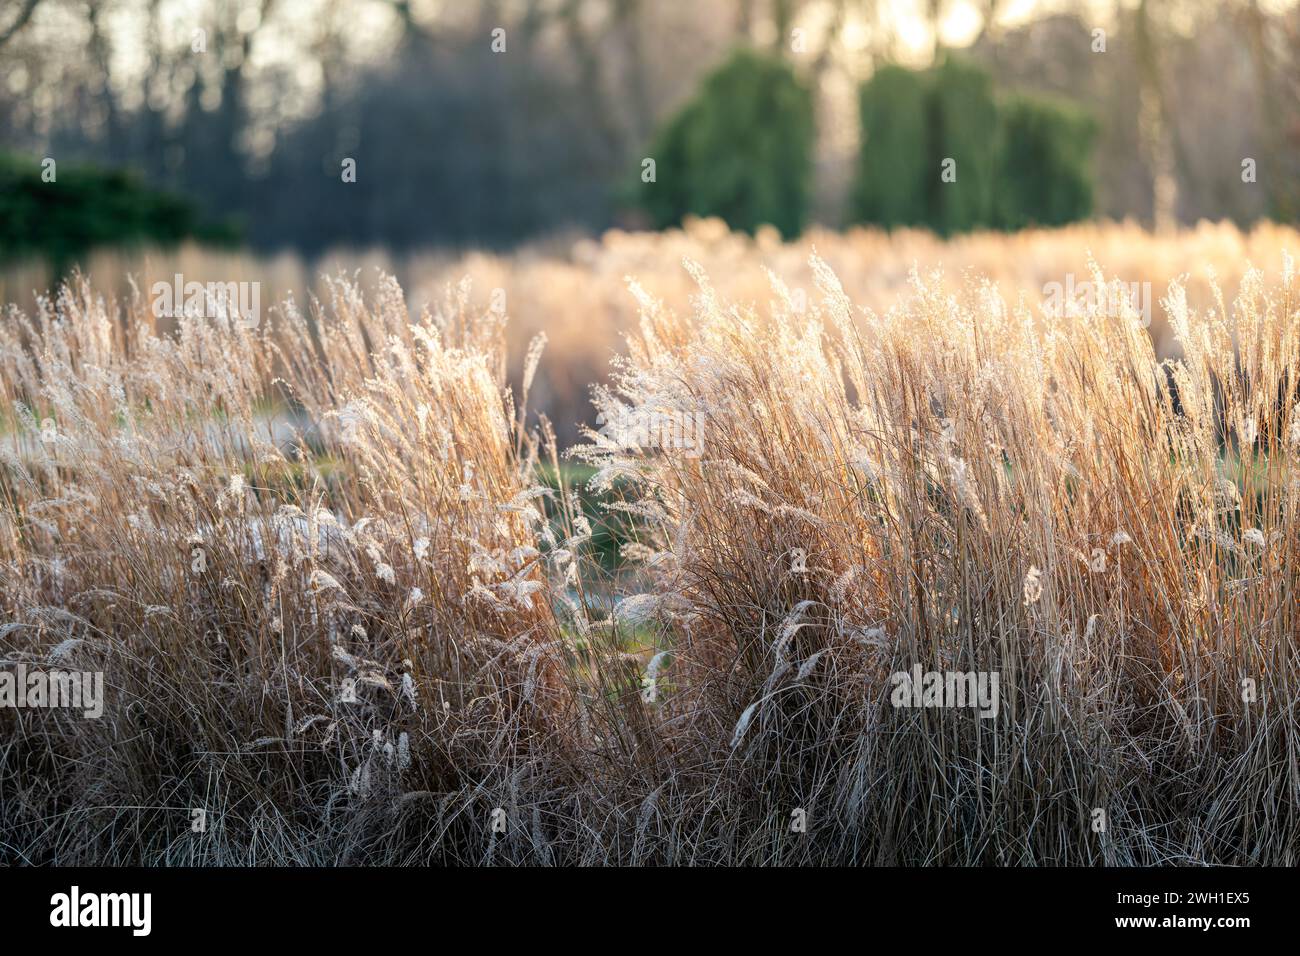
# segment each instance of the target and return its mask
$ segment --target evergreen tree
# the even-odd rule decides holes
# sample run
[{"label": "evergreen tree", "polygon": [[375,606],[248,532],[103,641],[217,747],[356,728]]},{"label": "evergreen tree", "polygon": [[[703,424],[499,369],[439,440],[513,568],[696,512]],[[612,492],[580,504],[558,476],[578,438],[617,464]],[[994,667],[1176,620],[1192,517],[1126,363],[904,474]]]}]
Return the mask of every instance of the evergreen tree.
[{"label": "evergreen tree", "polygon": [[810,200],[814,127],[812,95],[785,61],[745,49],[737,51],[723,66],[706,78],[696,96],[659,131],[649,155],[655,161],[655,181],[638,183],[637,198],[659,229],[675,225],[687,214],[722,217],[732,228],[753,232],[759,225],[772,224],[786,237],[797,235],[804,225]]},{"label": "evergreen tree", "polygon": [[1090,165],[1090,156],[1097,127],[1094,118],[1070,104],[1046,98],[1018,95],[1007,98],[1002,104],[1002,152],[995,196],[998,226],[1007,229],[1017,229],[1029,226],[1056,226],[1086,218],[1092,211],[1093,192]]},{"label": "evergreen tree", "polygon": [[194,206],[176,195],[147,188],[132,174],[119,170],[105,170],[83,165],[55,165],[51,182],[46,180],[42,162],[0,153],[0,255],[7,257],[41,256],[49,263],[56,279],[62,276],[82,257],[95,247],[147,244],[170,245],[192,236],[212,241],[229,242],[235,238],[232,228],[200,229]]},{"label": "evergreen tree", "polygon": [[858,168],[850,199],[850,217],[852,221],[877,223],[888,228],[926,224],[929,215],[927,171],[919,159],[928,155],[927,128],[927,95],[921,74],[891,64],[879,69],[862,88],[859,101],[862,139]]}]

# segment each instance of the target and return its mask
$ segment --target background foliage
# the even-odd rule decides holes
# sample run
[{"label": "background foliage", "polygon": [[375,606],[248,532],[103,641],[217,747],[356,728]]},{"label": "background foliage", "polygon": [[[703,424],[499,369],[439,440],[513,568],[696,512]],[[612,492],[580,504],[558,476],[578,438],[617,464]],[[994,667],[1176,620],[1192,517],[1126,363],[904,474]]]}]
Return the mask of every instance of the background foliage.
[{"label": "background foliage", "polygon": [[799,234],[807,217],[811,182],[811,153],[815,134],[811,94],[789,66],[778,59],[748,50],[738,50],[727,63],[705,79],[698,94],[666,124],[649,152],[656,162],[656,182],[643,184],[639,198],[658,229],[678,224],[684,215],[718,216],[734,228],[752,232],[760,225],[773,224],[787,237]]},{"label": "background foliage", "polygon": [[[921,73],[894,66],[881,69],[862,88],[860,102],[863,139],[853,193],[853,220],[887,227],[924,225],[944,235],[984,228],[1018,229],[1033,226],[1061,225],[1087,218],[1093,212],[1092,150],[1097,124],[1086,112],[1060,99],[1017,93],[996,97],[990,74],[971,62],[949,56],[938,69]],[[956,181],[942,181],[943,163],[955,160]]]},{"label": "background foliage", "polygon": [[54,181],[46,182],[42,176],[42,165],[34,160],[0,153],[0,254],[15,258],[37,254],[47,260],[56,274],[63,274],[74,259],[96,248],[105,246],[172,245],[191,236],[219,244],[232,241],[238,235],[234,226],[202,227],[194,204],[169,192],[151,189],[128,171],[101,169],[86,165],[54,166]]}]

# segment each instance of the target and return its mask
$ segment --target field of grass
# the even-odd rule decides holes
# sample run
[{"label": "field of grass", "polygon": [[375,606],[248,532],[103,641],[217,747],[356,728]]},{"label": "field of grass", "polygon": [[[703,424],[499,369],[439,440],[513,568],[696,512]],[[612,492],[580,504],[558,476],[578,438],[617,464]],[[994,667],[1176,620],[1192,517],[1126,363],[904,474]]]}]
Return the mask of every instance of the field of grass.
[{"label": "field of grass", "polygon": [[[104,674],[104,716],[56,708],[0,708],[0,861],[129,864],[1294,864],[1300,841],[1300,603],[1300,295],[1287,250],[1300,248],[1294,230],[1216,226],[1161,237],[1118,225],[940,241],[918,233],[814,234],[795,244],[733,235],[708,222],[660,236],[615,235],[565,248],[400,265],[398,276],[306,280],[300,263],[103,261],[54,300],[26,301],[34,275],[5,274],[0,360],[0,662]],[[148,284],[177,270],[190,279],[260,279],[267,308],[255,330],[211,318],[155,319]],[[996,710],[899,704],[897,675],[920,670],[997,676]],[[1045,286],[1068,280],[1152,283],[1150,327],[1134,302],[1044,308]]]},{"label": "field of grass", "polygon": [[[598,239],[550,240],[507,255],[479,251],[399,256],[380,251],[339,251],[309,262],[289,253],[268,258],[190,247],[174,252],[105,252],[91,256],[85,271],[97,295],[124,300],[180,273],[188,281],[258,280],[263,311],[291,297],[307,310],[312,297],[328,299],[327,280],[344,274],[370,297],[384,274],[397,278],[412,313],[502,310],[510,318],[506,330],[508,381],[518,389],[529,345],[540,332],[548,338],[533,385],[529,406],[550,416],[565,446],[578,441],[580,423],[594,424],[590,385],[607,379],[611,358],[622,349],[625,335],[638,329],[641,309],[628,291],[628,277],[678,311],[688,311],[695,284],[682,264],[684,258],[701,264],[725,300],[767,312],[774,297],[766,272],[776,273],[802,303],[817,296],[810,261],[814,254],[832,267],[855,306],[884,313],[911,294],[914,272],[952,295],[988,279],[1011,306],[1022,298],[1035,309],[1048,285],[1090,282],[1090,255],[1109,279],[1149,284],[1151,331],[1161,359],[1178,352],[1160,303],[1171,281],[1182,279],[1191,302],[1210,304],[1212,275],[1231,302],[1250,264],[1278,276],[1282,249],[1300,249],[1295,229],[1263,222],[1246,232],[1227,224],[1208,224],[1169,235],[1154,235],[1133,224],[1081,224],[1060,229],[960,236],[946,242],[925,231],[856,229],[843,234],[814,228],[797,241],[784,243],[770,230],[752,238],[715,220],[693,220],[682,229],[659,234],[612,231]],[[30,314],[37,308],[34,291],[50,285],[48,270],[31,263],[0,266],[0,303],[15,303]]]}]

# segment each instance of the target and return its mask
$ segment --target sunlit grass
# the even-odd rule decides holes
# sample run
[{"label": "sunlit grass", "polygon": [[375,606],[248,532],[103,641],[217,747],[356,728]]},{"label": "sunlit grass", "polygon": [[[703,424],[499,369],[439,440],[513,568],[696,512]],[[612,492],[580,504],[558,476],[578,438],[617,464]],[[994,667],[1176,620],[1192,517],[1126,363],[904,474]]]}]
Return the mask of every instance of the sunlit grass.
[{"label": "sunlit grass", "polygon": [[[541,304],[512,288],[510,302],[569,321],[591,300],[621,303],[593,320],[631,333],[611,367],[604,338],[554,335],[545,354],[519,345],[505,318],[458,292],[422,314],[394,282],[331,283],[311,314],[287,304],[254,331],[198,318],[159,328],[143,302],[101,300],[83,285],[61,299],[53,322],[11,313],[0,327],[0,660],[104,672],[109,693],[100,721],[56,710],[0,709],[0,858],[63,863],[1292,864],[1297,846],[1297,690],[1300,329],[1293,320],[1294,280],[1240,272],[1236,299],[1174,292],[1166,324],[1179,349],[1171,357],[1132,314],[1043,315],[1031,286],[1022,300],[959,277],[906,279],[879,309],[856,297],[908,252],[1004,259],[1002,279],[1020,276],[1028,239],[979,237],[944,247],[916,236],[844,238],[837,269],[802,247],[697,230],[681,235],[609,238],[578,263],[528,273]],[[891,703],[891,676],[917,666],[1000,675],[1002,699],[995,718],[957,707],[913,709]],[[569,347],[606,426],[562,447],[549,422]],[[213,825],[201,838],[140,806],[204,807]],[[1093,226],[1042,245],[1086,269],[1085,239],[1120,240]],[[1183,236],[1187,250],[1240,249],[1236,232]],[[635,265],[662,285],[622,284]],[[789,831],[792,810],[807,811],[809,833]],[[511,820],[504,837],[489,826],[498,806]],[[493,282],[514,265],[479,265]]]}]

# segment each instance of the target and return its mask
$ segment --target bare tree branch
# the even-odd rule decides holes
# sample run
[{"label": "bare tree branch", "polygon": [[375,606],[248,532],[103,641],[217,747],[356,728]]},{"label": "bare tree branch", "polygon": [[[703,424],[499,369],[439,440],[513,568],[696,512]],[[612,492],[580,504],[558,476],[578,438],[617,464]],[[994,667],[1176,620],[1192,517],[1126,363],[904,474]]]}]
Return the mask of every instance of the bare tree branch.
[{"label": "bare tree branch", "polygon": [[438,39],[436,32],[416,19],[410,5],[409,0],[391,0],[393,8],[401,20],[404,32],[408,36],[417,38],[427,43],[434,44]]},{"label": "bare tree branch", "polygon": [[28,21],[40,0],[25,0],[24,6],[20,9],[17,19],[6,29],[0,35],[0,47],[4,46]]}]

